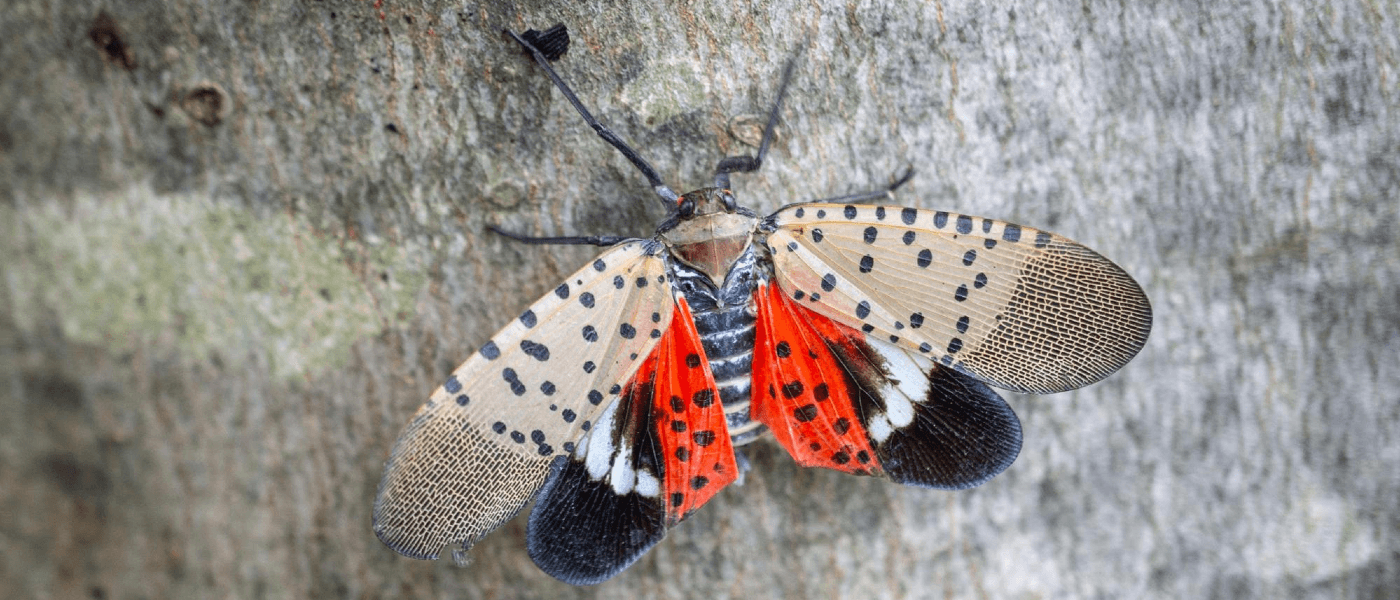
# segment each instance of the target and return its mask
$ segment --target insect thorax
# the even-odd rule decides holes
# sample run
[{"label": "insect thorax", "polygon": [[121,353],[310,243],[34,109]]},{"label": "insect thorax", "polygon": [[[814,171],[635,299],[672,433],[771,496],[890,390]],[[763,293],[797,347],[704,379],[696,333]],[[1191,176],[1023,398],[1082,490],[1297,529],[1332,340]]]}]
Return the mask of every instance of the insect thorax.
[{"label": "insect thorax", "polygon": [[658,236],[668,247],[674,258],[709,277],[712,282],[724,282],[738,259],[747,252],[759,220],[751,211],[737,207],[732,192],[717,188],[703,188],[686,194],[680,198],[680,210],[675,224],[663,229]]}]

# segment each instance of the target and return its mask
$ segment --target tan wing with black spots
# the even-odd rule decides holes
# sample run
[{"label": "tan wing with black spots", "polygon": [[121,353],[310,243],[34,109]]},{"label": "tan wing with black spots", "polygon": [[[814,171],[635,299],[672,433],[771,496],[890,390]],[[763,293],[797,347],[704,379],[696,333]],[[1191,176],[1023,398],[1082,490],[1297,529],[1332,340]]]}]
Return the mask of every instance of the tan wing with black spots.
[{"label": "tan wing with black spots", "polygon": [[783,291],[811,310],[964,371],[998,387],[1026,392],[1051,393],[1073,389],[1098,381],[1127,363],[1144,345],[1151,327],[1151,308],[1139,285],[1117,265],[1082,245],[1057,235],[1000,221],[936,211],[901,207],[810,204],[785,208],[772,217],[777,229],[768,236],[777,279]]},{"label": "tan wing with black spots", "polygon": [[538,491],[548,473],[552,458],[572,452],[576,441],[641,364],[671,324],[674,302],[664,260],[647,252],[645,241],[615,246],[536,303],[454,371],[446,383],[437,389],[401,434],[388,460],[374,508],[374,531],[386,545],[407,556],[433,559],[446,544],[459,543],[468,546],[515,515]]}]

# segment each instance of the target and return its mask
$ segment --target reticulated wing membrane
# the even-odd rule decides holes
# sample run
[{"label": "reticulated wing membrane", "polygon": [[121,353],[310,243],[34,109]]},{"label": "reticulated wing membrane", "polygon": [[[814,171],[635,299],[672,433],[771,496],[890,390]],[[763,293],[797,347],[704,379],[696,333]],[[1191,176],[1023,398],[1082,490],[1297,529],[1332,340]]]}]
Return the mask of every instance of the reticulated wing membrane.
[{"label": "reticulated wing membrane", "polygon": [[628,381],[671,323],[674,304],[663,258],[649,254],[646,241],[615,246],[530,307],[454,371],[445,384],[437,389],[401,434],[390,455],[373,509],[374,530],[382,541],[397,552],[415,558],[434,558],[447,543],[471,544],[512,517],[536,494],[549,472],[552,459],[572,453],[575,442],[603,409],[605,396]]},{"label": "reticulated wing membrane", "polygon": [[1121,268],[1084,246],[1060,236],[991,219],[902,207],[811,204],[787,208],[772,216],[777,229],[768,236],[778,283],[801,306],[1000,387],[1025,392],[1051,393],[1077,388],[1100,380],[1127,363],[1144,345],[1151,327],[1151,308],[1140,287]]},{"label": "reticulated wing membrane", "polygon": [[903,484],[942,489],[962,489],[981,484],[1009,467],[1021,450],[1021,425],[1010,407],[984,383],[937,364],[922,355],[869,336],[808,309],[770,283],[757,290],[758,327],[754,361],[753,416],[772,430],[777,440],[802,465],[830,468],[857,474],[884,475]]},{"label": "reticulated wing membrane", "polygon": [[666,528],[673,526],[737,477],[737,468],[718,394],[688,308],[683,298],[664,337],[581,442],[570,459],[558,458],[531,514],[526,540],[531,557],[541,569],[564,582],[583,585],[602,582],[626,568],[664,537]]}]

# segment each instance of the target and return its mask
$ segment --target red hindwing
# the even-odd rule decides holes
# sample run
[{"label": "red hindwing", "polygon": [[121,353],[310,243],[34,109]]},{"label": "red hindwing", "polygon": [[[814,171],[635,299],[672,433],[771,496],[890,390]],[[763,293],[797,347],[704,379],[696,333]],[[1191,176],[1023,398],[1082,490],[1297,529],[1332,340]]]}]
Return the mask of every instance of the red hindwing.
[{"label": "red hindwing", "polygon": [[848,372],[853,365],[844,365],[832,350],[836,344],[846,348],[845,356],[860,356],[854,342],[861,339],[861,333],[794,304],[776,284],[762,284],[756,292],[757,316],[754,356],[751,416],[768,427],[776,439],[799,464],[833,469],[855,474],[874,474],[880,472],[880,466],[860,418],[856,413],[856,401],[850,395],[856,387],[848,383]]},{"label": "red hindwing", "polygon": [[653,415],[665,465],[663,488],[668,525],[674,525],[706,502],[722,488],[738,478],[737,466],[717,388],[700,342],[688,304],[681,297],[666,334],[638,373],[636,381],[654,380]]}]

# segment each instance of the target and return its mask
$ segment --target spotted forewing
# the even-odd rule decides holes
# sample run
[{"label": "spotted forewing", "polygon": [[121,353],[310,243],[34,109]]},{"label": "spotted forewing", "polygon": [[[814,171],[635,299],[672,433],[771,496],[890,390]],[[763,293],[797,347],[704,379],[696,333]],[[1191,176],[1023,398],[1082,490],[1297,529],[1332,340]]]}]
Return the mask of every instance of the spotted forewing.
[{"label": "spotted forewing", "polygon": [[768,236],[777,282],[801,305],[838,322],[960,370],[995,386],[1023,392],[1054,393],[1094,383],[1126,364],[1144,344],[1151,326],[1151,308],[1137,283],[1118,266],[1084,246],[1060,236],[996,220],[907,207],[816,204],[786,208],[771,218],[777,229]]},{"label": "spotted forewing", "polygon": [[408,557],[433,558],[448,543],[470,544],[515,515],[540,489],[555,457],[569,454],[600,412],[618,397],[620,390],[659,341],[675,310],[663,259],[648,252],[649,242],[633,241],[611,249],[539,300],[454,371],[445,384],[437,389],[400,436],[391,453],[374,508],[374,530],[387,545]]}]

